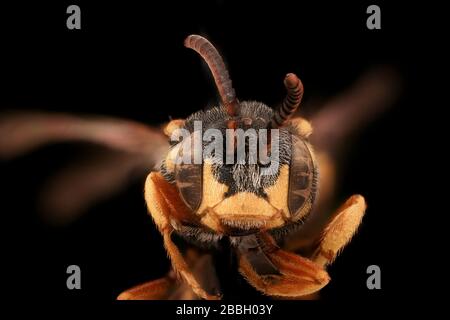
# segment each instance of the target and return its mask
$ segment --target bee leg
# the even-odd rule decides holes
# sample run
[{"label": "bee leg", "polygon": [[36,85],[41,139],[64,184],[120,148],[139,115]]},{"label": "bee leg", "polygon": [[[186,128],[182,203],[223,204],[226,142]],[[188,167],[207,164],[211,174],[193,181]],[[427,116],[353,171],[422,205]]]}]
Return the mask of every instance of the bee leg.
[{"label": "bee leg", "polygon": [[277,269],[278,272],[273,274],[258,274],[244,253],[239,255],[239,270],[247,280],[251,284],[258,290],[265,294],[275,296],[296,298],[305,296],[316,292],[322,288],[328,283],[330,279],[327,272],[320,266],[313,262],[296,254],[285,251],[277,247],[272,237],[266,233],[262,234],[263,250],[266,255]]},{"label": "bee leg", "polygon": [[220,299],[220,296],[208,294],[202,287],[197,279],[191,271],[188,265],[183,256],[177,247],[172,241],[170,237],[170,232],[164,231],[163,235],[165,247],[171,260],[174,271],[181,276],[197,295],[203,299],[208,300],[216,300]]},{"label": "bee leg", "polygon": [[178,195],[178,193],[174,186],[170,184],[157,172],[151,172],[147,178],[145,186],[145,198],[151,215],[163,237],[164,244],[167,252],[171,260],[174,271],[184,279],[198,296],[204,299],[213,300],[219,299],[219,296],[208,294],[201,286],[198,281],[190,270],[188,265],[183,256],[170,237],[174,229],[170,222],[171,218],[178,220],[187,219],[190,213],[186,209]]},{"label": "bee leg", "polygon": [[172,275],[168,275],[168,276],[155,280],[144,283],[131,288],[121,293],[117,298],[117,300],[155,300],[166,299],[175,286],[176,284],[176,278]]},{"label": "bee leg", "polygon": [[324,230],[321,235],[318,246],[315,251],[311,259],[318,264],[325,267],[329,264],[331,264],[339,253],[351,239],[357,230],[362,220],[366,207],[365,199],[359,195],[353,195],[337,210],[333,217]]},{"label": "bee leg", "polygon": [[[186,282],[181,282],[177,281],[177,277],[174,271],[172,269],[167,276],[159,279],[150,281],[126,290],[117,297],[117,300],[198,300],[199,296],[195,294],[191,286]],[[186,260],[189,265],[193,265],[192,270],[195,275],[200,275],[199,280],[202,280],[201,283],[209,286],[214,285],[216,281],[211,276],[211,256],[207,254],[203,254],[194,249],[189,249],[187,252]],[[213,287],[212,291],[216,291]]]}]

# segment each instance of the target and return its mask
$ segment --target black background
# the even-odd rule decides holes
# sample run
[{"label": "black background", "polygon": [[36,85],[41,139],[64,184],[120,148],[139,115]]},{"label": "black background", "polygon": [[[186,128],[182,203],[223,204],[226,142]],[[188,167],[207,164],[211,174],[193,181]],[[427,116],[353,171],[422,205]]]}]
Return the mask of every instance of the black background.
[{"label": "black background", "polygon": [[[103,114],[132,119],[149,124],[158,124],[172,118],[184,117],[216,100],[215,88],[199,57],[193,52],[183,47],[183,38],[192,33],[204,34],[219,48],[227,63],[240,100],[255,99],[273,105],[285,95],[281,80],[286,72],[297,72],[305,85],[305,100],[315,97],[328,98],[349,87],[358,76],[371,67],[383,64],[395,66],[404,81],[404,91],[394,108],[368,127],[356,140],[339,193],[341,200],[355,192],[366,196],[369,207],[361,230],[330,270],[332,281],[321,293],[324,300],[395,299],[409,291],[400,285],[412,279],[405,273],[406,223],[419,216],[419,212],[405,206],[404,187],[410,183],[411,160],[418,151],[410,147],[421,139],[420,135],[412,135],[412,118],[418,115],[420,103],[415,95],[417,74],[414,52],[420,34],[414,26],[413,5],[380,4],[382,12],[382,30],[366,29],[366,8],[370,3],[351,4],[296,1],[267,3],[215,1],[187,3],[100,2],[76,1],[55,3],[23,3],[1,7],[2,45],[0,107],[7,109],[35,109],[90,114]],[[50,146],[1,165],[2,219],[5,277],[18,297],[49,300],[110,302],[123,290],[138,283],[163,276],[169,266],[160,237],[146,211],[142,193],[144,177],[126,191],[93,207],[79,220],[68,227],[56,228],[40,219],[35,210],[36,194],[45,179],[57,168],[78,156],[83,146],[72,144]],[[82,291],[66,290],[66,266],[78,264],[82,271]],[[382,290],[367,290],[366,285],[366,267],[372,264],[380,265],[382,272]],[[66,29],[66,7],[71,4],[81,5],[82,30]],[[407,195],[410,201],[419,201],[416,193]]]}]

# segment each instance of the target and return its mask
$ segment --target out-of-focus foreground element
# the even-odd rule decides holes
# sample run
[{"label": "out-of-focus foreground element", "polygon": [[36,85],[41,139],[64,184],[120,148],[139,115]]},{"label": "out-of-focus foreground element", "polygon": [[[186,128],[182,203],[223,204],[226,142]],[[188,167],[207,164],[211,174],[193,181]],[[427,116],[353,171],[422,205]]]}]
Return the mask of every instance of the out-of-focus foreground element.
[{"label": "out-of-focus foreground element", "polygon": [[82,160],[72,164],[51,178],[43,187],[40,203],[42,211],[52,223],[67,223],[73,220],[95,202],[108,196],[124,188],[136,179],[143,177],[159,163],[161,156],[167,153],[169,145],[167,139],[159,129],[144,125],[133,121],[103,117],[87,117],[75,116],[62,113],[28,112],[6,113],[0,116],[0,157],[4,159],[10,159],[32,151],[46,144],[75,141],[93,143],[104,147]]}]

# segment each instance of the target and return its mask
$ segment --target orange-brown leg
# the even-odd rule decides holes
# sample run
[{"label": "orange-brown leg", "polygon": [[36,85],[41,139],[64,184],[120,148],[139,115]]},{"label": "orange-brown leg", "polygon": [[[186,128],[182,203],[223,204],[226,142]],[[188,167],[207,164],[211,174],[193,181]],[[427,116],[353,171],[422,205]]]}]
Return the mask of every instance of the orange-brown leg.
[{"label": "orange-brown leg", "polygon": [[157,300],[166,299],[175,286],[176,284],[176,278],[170,275],[163,278],[147,282],[129,289],[121,293],[117,298],[117,300]]},{"label": "orange-brown leg", "polygon": [[364,198],[359,195],[353,195],[337,210],[332,219],[323,232],[318,246],[312,258],[316,263],[324,267],[333,262],[335,258],[339,253],[351,239],[357,230],[365,213],[366,205]]},{"label": "orange-brown leg", "polygon": [[[187,282],[177,279],[175,272],[171,271],[166,277],[144,283],[127,290],[119,295],[118,300],[196,300],[200,299],[198,295],[196,295],[191,287]],[[218,284],[211,269],[211,256],[207,254],[201,253],[194,249],[189,249],[184,256],[187,263],[191,268],[193,274],[197,277],[201,284],[206,286],[211,291],[215,292]]]},{"label": "orange-brown leg", "polygon": [[163,237],[165,247],[172,262],[173,268],[189,285],[198,296],[204,299],[218,299],[218,296],[208,294],[201,286],[198,281],[190,270],[183,256],[177,247],[173,242],[171,238],[171,234],[174,230],[171,224],[170,217],[175,217],[179,220],[185,219],[191,214],[187,210],[179,197],[175,187],[167,182],[159,173],[153,172],[147,177],[145,188],[145,197],[149,211]]},{"label": "orange-brown leg", "polygon": [[271,237],[267,234],[263,234],[263,238],[265,248],[264,252],[279,271],[280,275],[260,275],[254,270],[249,262],[244,255],[240,255],[240,271],[249,282],[257,289],[263,293],[268,295],[288,297],[301,297],[315,292],[321,289],[328,283],[330,279],[326,271],[320,266],[311,261],[296,254],[288,252],[278,248]]}]

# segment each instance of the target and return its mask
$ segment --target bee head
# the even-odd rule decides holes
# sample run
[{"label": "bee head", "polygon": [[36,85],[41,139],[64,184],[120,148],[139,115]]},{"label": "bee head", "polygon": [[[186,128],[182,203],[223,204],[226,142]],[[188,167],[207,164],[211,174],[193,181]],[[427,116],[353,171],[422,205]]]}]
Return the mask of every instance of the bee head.
[{"label": "bee head", "polygon": [[216,233],[233,236],[245,235],[271,229],[298,222],[305,218],[311,210],[316,193],[317,169],[312,149],[308,142],[309,130],[304,131],[306,120],[290,121],[291,116],[299,106],[303,92],[302,84],[294,74],[288,74],[284,81],[288,94],[280,108],[275,110],[261,102],[249,101],[238,102],[223,61],[217,51],[207,39],[194,35],[188,37],[185,42],[186,46],[195,50],[203,57],[210,67],[221,97],[221,104],[207,110],[194,113],[185,120],[173,120],[167,125],[165,132],[170,138],[172,147],[162,164],[161,171],[166,180],[176,185],[180,196],[200,225]]}]

